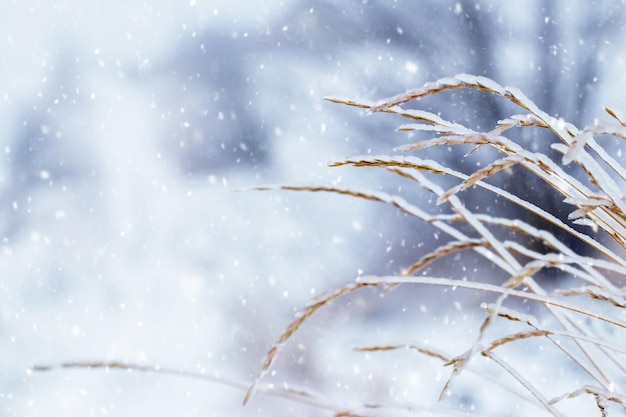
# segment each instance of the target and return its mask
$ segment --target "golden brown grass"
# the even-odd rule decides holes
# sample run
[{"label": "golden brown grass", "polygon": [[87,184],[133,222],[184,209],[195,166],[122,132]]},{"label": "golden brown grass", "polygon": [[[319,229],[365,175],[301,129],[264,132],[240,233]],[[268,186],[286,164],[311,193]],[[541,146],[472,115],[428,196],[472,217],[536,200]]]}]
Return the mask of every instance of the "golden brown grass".
[{"label": "golden brown grass", "polygon": [[[498,295],[489,305],[475,341],[454,357],[413,343],[360,347],[358,351],[375,352],[408,349],[439,359],[452,369],[449,379],[441,388],[442,397],[475,356],[482,356],[503,369],[512,377],[509,389],[530,395],[538,407],[555,416],[563,415],[556,405],[567,399],[584,395],[593,396],[600,417],[608,415],[609,403],[625,411],[626,348],[623,344],[626,323],[620,319],[626,306],[625,291],[619,284],[626,275],[626,197],[624,193],[626,170],[595,138],[604,134],[626,140],[626,123],[613,109],[604,109],[617,124],[598,123],[581,129],[546,114],[518,89],[502,86],[487,78],[462,74],[436,81],[379,102],[333,97],[326,98],[331,102],[366,109],[372,113],[386,112],[403,117],[410,122],[400,126],[399,131],[421,131],[434,133],[436,137],[397,147],[396,152],[415,152],[434,147],[473,146],[468,156],[486,146],[494,149],[501,155],[488,164],[469,173],[460,172],[439,161],[404,155],[357,156],[334,162],[330,166],[382,167],[435,194],[438,204],[449,204],[452,214],[434,214],[398,195],[373,190],[330,186],[300,186],[288,185],[257,188],[336,193],[387,204],[436,227],[451,239],[422,256],[396,276],[365,276],[314,299],[285,330],[268,353],[258,377],[245,396],[247,402],[274,363],[281,349],[305,321],[330,302],[365,287],[379,287],[385,291],[399,285],[421,285],[465,288]],[[573,391],[549,398],[514,366],[496,353],[504,345],[520,345],[536,337],[549,341],[577,368],[576,372],[586,383]],[[470,89],[496,95],[516,105],[521,112],[497,123],[492,130],[481,132],[444,119],[437,114],[404,106],[427,96],[458,89]],[[489,180],[493,176],[512,167],[522,167],[546,183],[563,197],[563,206],[571,208],[568,219],[563,221],[534,202],[517,196],[505,186]],[[420,275],[427,265],[460,251],[471,251],[494,265],[501,273],[497,281],[483,282]],[[487,190],[495,198],[505,199],[549,223],[552,227],[541,229],[517,218],[498,217],[470,210],[464,203],[464,195],[477,189]],[[512,139],[515,129],[545,128],[558,140],[550,146],[562,156],[555,160]],[[563,288],[549,291],[535,278],[547,268],[556,268],[571,279],[561,280]],[[486,332],[498,319],[523,323],[528,329],[493,338]],[[580,245],[571,248],[552,232],[559,229],[575,238],[596,253],[592,256],[580,254]],[[613,329],[615,337],[610,340],[599,338],[583,318],[604,323]],[[504,304],[515,298],[538,304],[531,315]],[[457,178],[459,184],[446,190],[439,186],[435,178],[440,175]],[[543,251],[525,244],[529,238],[542,243]],[[545,315],[552,318],[555,328],[546,328]],[[517,238],[501,238],[503,229]],[[359,415],[341,410],[334,416]]]}]

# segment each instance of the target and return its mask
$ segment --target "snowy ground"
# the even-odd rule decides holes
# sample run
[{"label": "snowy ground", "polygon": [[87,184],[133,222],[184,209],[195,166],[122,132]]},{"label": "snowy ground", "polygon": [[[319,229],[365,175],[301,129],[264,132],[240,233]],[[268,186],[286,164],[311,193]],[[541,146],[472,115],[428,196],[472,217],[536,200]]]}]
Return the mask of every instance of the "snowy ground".
[{"label": "snowy ground", "polygon": [[[387,118],[378,127],[356,109],[343,109],[321,100],[326,94],[381,97],[435,78],[468,70],[463,62],[445,63],[434,73],[407,49],[391,49],[388,37],[366,38],[372,24],[363,17],[366,6],[308,2],[191,1],[187,2],[67,2],[11,3],[0,16],[0,230],[2,234],[0,272],[0,414],[5,416],[166,415],[238,416],[329,415],[326,410],[259,394],[243,409],[244,389],[189,378],[110,370],[57,370],[45,373],[28,371],[35,365],[54,365],[69,361],[112,360],[198,372],[247,385],[252,382],[268,349],[308,299],[352,280],[360,273],[391,273],[400,267],[388,263],[396,254],[408,255],[394,235],[402,218],[373,204],[338,196],[248,190],[249,186],[278,183],[354,183],[364,186],[381,181],[369,172],[326,168],[326,162],[353,154],[386,152],[400,142]],[[267,382],[288,383],[320,394],[323,401],[348,406],[364,403],[432,404],[448,375],[435,361],[406,352],[366,354],[350,350],[355,346],[390,343],[434,343],[457,354],[459,335],[472,342],[482,317],[464,312],[463,302],[441,314],[440,305],[459,300],[440,293],[437,303],[421,300],[418,289],[381,298],[366,289],[320,312],[289,343]],[[516,407],[494,395],[482,395],[483,405],[458,397],[442,403],[465,411],[509,409],[499,415],[515,415]],[[599,90],[603,103],[616,106],[620,89]],[[554,373],[537,362],[533,368],[539,379],[550,380]],[[459,8],[453,1],[440,12],[453,16]],[[619,59],[610,56],[610,75],[621,68]],[[523,71],[513,64],[508,85]],[[392,27],[398,36],[411,28]],[[614,86],[625,81],[613,76]]]}]

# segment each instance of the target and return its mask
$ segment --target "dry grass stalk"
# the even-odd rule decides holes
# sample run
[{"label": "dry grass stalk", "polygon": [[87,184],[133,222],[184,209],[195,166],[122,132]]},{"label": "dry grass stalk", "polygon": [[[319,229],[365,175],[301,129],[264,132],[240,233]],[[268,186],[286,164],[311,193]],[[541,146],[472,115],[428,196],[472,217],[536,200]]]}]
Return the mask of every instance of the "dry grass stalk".
[{"label": "dry grass stalk", "polygon": [[377,346],[363,347],[355,348],[355,350],[363,352],[391,351],[394,350],[403,349],[414,350],[425,355],[436,358],[441,360],[445,363],[449,362],[452,359],[448,356],[431,348],[427,348],[418,346],[413,344],[408,345],[391,345]]},{"label": "dry grass stalk", "polygon": [[[539,406],[552,415],[561,415],[554,405],[564,399],[583,394],[594,396],[601,416],[607,415],[607,401],[626,407],[619,380],[624,380],[626,372],[623,365],[626,349],[595,336],[590,327],[580,320],[581,316],[604,322],[618,332],[624,332],[626,323],[617,318],[618,310],[626,307],[625,291],[617,286],[614,280],[626,278],[626,259],[622,253],[626,248],[626,169],[595,140],[597,135],[609,135],[626,140],[626,123],[613,109],[604,109],[619,125],[600,123],[580,129],[570,123],[550,116],[541,110],[518,89],[502,86],[487,78],[462,74],[433,82],[379,102],[333,97],[326,100],[375,112],[393,113],[412,121],[399,126],[400,131],[430,132],[438,136],[395,148],[400,152],[418,152],[429,147],[472,145],[469,156],[487,145],[503,155],[481,168],[467,174],[452,169],[437,161],[398,155],[357,156],[334,162],[329,166],[382,167],[435,194],[439,204],[447,203],[454,214],[432,215],[397,195],[376,191],[324,186],[285,186],[273,187],[292,190],[333,192],[385,203],[434,226],[451,237],[451,241],[443,244],[413,263],[397,276],[363,277],[315,300],[286,330],[269,352],[258,379],[249,391],[249,395],[273,363],[279,349],[309,316],[329,302],[365,286],[427,285],[465,288],[499,295],[496,304],[491,304],[474,344],[462,354],[452,358],[412,344],[394,344],[359,348],[360,352],[374,352],[410,349],[444,360],[453,367],[452,375],[442,390],[447,390],[451,381],[466,368],[474,355],[481,354],[509,373]],[[514,367],[497,356],[493,351],[504,345],[517,345],[531,338],[545,338],[576,364],[581,373],[597,383],[550,400]],[[491,132],[478,132],[430,112],[402,107],[406,103],[439,93],[465,88],[494,94],[516,105],[524,112],[499,121]],[[581,232],[533,202],[521,198],[502,187],[488,182],[495,174],[513,167],[523,167],[552,187],[572,209],[568,222],[591,227],[593,233],[603,233],[613,239],[620,253],[590,234]],[[582,255],[559,239],[549,230],[539,229],[521,219],[498,217],[469,210],[461,199],[463,192],[470,192],[474,187],[479,187],[511,202],[551,224],[597,252],[597,256]],[[497,266],[503,273],[501,281],[495,284],[415,275],[433,261],[447,257],[461,250],[470,250]],[[524,148],[508,136],[515,130],[529,127],[548,129],[559,140],[550,146],[562,155],[560,162],[552,160],[545,154]],[[543,328],[536,316],[518,312],[504,305],[511,296],[542,305],[560,328]],[[573,282],[582,281],[584,286],[568,286],[548,293],[534,277],[547,268],[556,268],[569,275]],[[531,328],[483,342],[489,329],[498,318],[527,324]],[[522,241],[498,239],[490,229],[495,227],[513,232],[515,236],[535,239],[543,243],[545,253],[529,248]],[[446,191],[426,176],[434,174],[457,178],[460,183]],[[562,167],[576,163],[582,181]],[[457,224],[470,225],[474,236],[461,231]],[[593,311],[586,298],[600,302],[599,309]],[[569,339],[573,344],[565,346],[556,337]],[[614,364],[615,369],[606,369],[606,362]]]},{"label": "dry grass stalk", "polygon": [[274,361],[280,349],[285,343],[302,324],[308,318],[316,312],[320,308],[333,300],[358,289],[373,285],[368,283],[351,283],[332,292],[323,295],[313,300],[286,329],[280,337],[277,343],[272,347],[267,356],[263,365],[262,370],[254,384],[248,390],[244,398],[244,404],[247,402],[261,379],[267,372]]},{"label": "dry grass stalk", "polygon": [[[57,369],[96,369],[129,371],[197,379],[244,391],[248,388],[247,384],[229,379],[222,376],[212,375],[200,372],[196,372],[158,366],[150,366],[118,361],[74,361],[53,365],[37,365],[32,368],[33,371],[45,372]],[[299,388],[297,389],[286,386],[281,388],[273,386],[259,386],[257,392],[263,395],[280,398],[299,403],[308,405],[315,408],[336,412],[340,412],[341,408],[336,405],[330,404],[318,398],[313,394],[305,390]]]},{"label": "dry grass stalk", "polygon": [[436,260],[450,255],[461,250],[472,249],[480,246],[485,247],[485,240],[474,240],[470,239],[465,241],[453,241],[447,244],[439,246],[432,252],[424,256],[416,262],[403,271],[400,275],[407,276],[413,275],[420,270]]}]

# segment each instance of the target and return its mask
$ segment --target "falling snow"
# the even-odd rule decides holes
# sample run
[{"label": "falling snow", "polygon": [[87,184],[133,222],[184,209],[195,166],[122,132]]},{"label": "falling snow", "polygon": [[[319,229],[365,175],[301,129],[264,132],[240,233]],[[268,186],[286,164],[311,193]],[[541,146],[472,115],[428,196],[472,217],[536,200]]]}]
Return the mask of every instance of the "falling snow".
[{"label": "falling snow", "polygon": [[[371,123],[364,113],[350,112],[322,100],[325,95],[356,96],[376,100],[447,75],[466,73],[489,76],[506,85],[517,85],[550,114],[589,123],[590,106],[624,107],[623,29],[603,20],[608,11],[581,3],[546,16],[544,8],[519,1],[475,8],[459,1],[450,9],[435,3],[323,1],[314,8],[294,2],[197,1],[133,1],[121,3],[58,2],[9,2],[2,15],[0,98],[2,219],[0,225],[0,351],[5,360],[0,375],[0,414],[9,416],[80,415],[330,415],[304,404],[259,395],[246,409],[240,406],[245,391],[226,384],[135,372],[56,370],[49,373],[31,372],[32,367],[84,360],[109,360],[184,370],[247,385],[285,326],[312,298],[364,275],[397,273],[444,238],[431,229],[419,227],[371,202],[352,201],[342,196],[300,195],[281,191],[255,192],[248,187],[271,183],[379,184],[367,172],[328,167],[326,163],[355,154],[379,154],[406,142],[391,122]],[[452,312],[465,312],[459,289],[453,292],[391,292],[384,297],[358,294],[347,303],[337,302],[301,332],[268,382],[280,387],[285,383],[349,404],[396,401],[401,404],[436,397],[450,370],[400,373],[400,387],[394,385],[390,370],[417,370],[420,359],[404,354],[374,362],[379,353],[354,352],[355,345],[420,342],[427,345],[439,335],[452,353],[459,334],[471,338],[482,316],[440,314],[448,301]],[[487,396],[480,410],[493,410],[508,404]],[[532,370],[545,379],[564,369],[538,369]],[[452,119],[463,110],[450,105],[441,116]],[[413,197],[427,203],[433,196],[421,189]],[[568,162],[578,158],[576,150],[564,156]],[[584,49],[571,39],[585,39]],[[554,122],[562,131],[566,128],[558,118]]]}]

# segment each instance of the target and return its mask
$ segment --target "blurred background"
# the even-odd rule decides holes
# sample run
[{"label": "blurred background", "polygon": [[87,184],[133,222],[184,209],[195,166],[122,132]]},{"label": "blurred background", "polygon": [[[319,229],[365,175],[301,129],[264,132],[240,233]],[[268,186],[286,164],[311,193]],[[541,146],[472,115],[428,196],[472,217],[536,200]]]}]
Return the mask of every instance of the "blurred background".
[{"label": "blurred background", "polygon": [[[624,1],[561,2],[545,0],[504,1],[221,1],[59,1],[6,3],[0,18],[0,353],[0,416],[171,415],[234,416],[333,415],[319,407],[258,395],[242,408],[243,390],[221,384],[170,376],[103,370],[58,370],[46,373],[29,372],[32,365],[53,365],[68,361],[113,360],[192,371],[250,385],[259,370],[266,352],[308,300],[364,274],[394,274],[426,252],[438,238],[434,230],[383,205],[332,195],[249,190],[251,186],[269,184],[330,184],[397,191],[398,181],[381,171],[327,167],[328,162],[358,154],[390,153],[394,146],[417,140],[395,130],[402,120],[322,101],[329,94],[377,100],[461,72],[491,77],[499,83],[519,87],[545,111],[582,127],[603,116],[602,105],[623,111],[626,80]],[[266,382],[303,388],[345,408],[365,403],[433,404],[449,372],[430,358],[431,372],[417,363],[416,354],[363,354],[351,348],[379,343],[433,342],[457,355],[459,335],[474,337],[478,321],[462,297],[402,288],[382,298],[377,291],[355,293],[321,310],[289,341]],[[511,106],[493,97],[459,91],[423,100],[419,108],[439,112],[445,118],[486,130],[511,113]],[[492,389],[469,383],[439,405],[463,411],[515,415],[516,408],[479,391]],[[541,185],[520,176],[508,185],[516,192],[543,196]],[[462,155],[445,149],[431,153],[459,170],[466,166]],[[431,207],[433,197],[421,189],[409,190],[412,201]],[[561,202],[547,195],[542,204],[549,208]],[[524,140],[543,146],[540,133]],[[549,384],[554,370],[539,369]],[[443,268],[437,276],[456,276]]]}]

